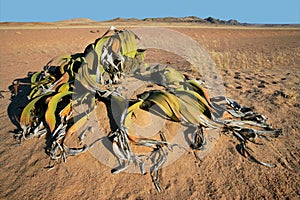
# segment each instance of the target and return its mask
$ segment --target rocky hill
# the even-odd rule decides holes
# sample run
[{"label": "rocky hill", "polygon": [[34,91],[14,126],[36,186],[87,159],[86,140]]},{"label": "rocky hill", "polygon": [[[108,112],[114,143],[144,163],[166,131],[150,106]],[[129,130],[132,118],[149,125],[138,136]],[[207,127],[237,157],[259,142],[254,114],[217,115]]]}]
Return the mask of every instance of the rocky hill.
[{"label": "rocky hill", "polygon": [[169,17],[147,18],[142,19],[132,18],[122,18],[118,17],[114,19],[102,21],[93,20],[88,18],[76,18],[67,20],[63,20],[54,22],[0,22],[0,28],[3,27],[61,27],[98,26],[105,26],[110,24],[121,25],[121,26],[126,25],[126,26],[131,25],[152,25],[156,23],[161,24],[165,23],[165,25],[169,23],[173,25],[179,24],[177,25],[209,25],[216,26],[214,25],[235,26],[247,26],[270,27],[295,27],[299,28],[300,24],[258,24],[242,23],[234,19],[227,20],[223,20],[211,17],[203,18],[204,19],[194,16],[188,16],[186,17]]},{"label": "rocky hill", "polygon": [[146,18],[142,20],[144,21],[161,22],[176,22],[181,23],[179,22],[192,23],[198,23],[215,24],[234,25],[241,25],[243,24],[237,21],[232,19],[227,21],[218,19],[212,17],[204,18],[204,19],[194,16],[189,16],[187,17],[177,18],[173,17],[159,18]]},{"label": "rocky hill", "polygon": [[189,16],[187,17],[176,17],[150,18],[139,19],[133,18],[121,18],[119,17],[112,20],[108,20],[108,21],[119,22],[125,22],[132,21],[136,22],[140,21],[149,22],[168,23],[188,23],[207,24],[214,24],[233,25],[246,25],[243,23],[241,23],[236,20],[232,19],[227,21],[226,20],[222,20],[211,17],[206,18],[204,19],[194,16]]}]

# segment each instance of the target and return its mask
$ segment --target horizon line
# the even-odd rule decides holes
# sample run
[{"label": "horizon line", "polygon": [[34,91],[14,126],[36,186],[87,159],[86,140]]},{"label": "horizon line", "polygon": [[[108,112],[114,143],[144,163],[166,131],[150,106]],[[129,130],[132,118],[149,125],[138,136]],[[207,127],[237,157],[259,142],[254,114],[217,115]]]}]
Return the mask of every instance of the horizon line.
[{"label": "horizon line", "polygon": [[[237,19],[233,19],[225,20],[217,18],[211,16],[203,18],[202,17],[194,16],[175,17],[173,16],[167,16],[165,17],[148,17],[144,18],[134,17],[117,17],[110,19],[99,20],[90,18],[88,17],[80,17],[70,18],[55,20],[26,20],[22,21],[12,20],[4,20],[0,19],[0,23],[55,23],[59,22],[76,20],[83,19],[89,20],[97,22],[107,22],[115,20],[137,20],[142,21],[148,19],[163,19],[172,18],[176,19],[193,18],[197,18],[197,19],[206,21],[206,19],[211,18],[218,20],[221,22],[227,22],[231,20],[236,20],[239,24],[258,25],[300,25],[300,22],[251,22],[241,22]],[[179,23],[185,23],[183,22],[176,22]]]}]

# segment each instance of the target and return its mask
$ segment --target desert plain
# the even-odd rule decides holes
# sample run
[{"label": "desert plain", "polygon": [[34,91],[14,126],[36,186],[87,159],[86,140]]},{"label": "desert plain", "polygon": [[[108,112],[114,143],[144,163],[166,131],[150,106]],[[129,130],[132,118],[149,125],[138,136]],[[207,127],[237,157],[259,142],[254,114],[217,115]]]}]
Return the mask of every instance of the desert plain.
[{"label": "desert plain", "polygon": [[[37,23],[0,23],[0,88],[1,92],[0,105],[0,199],[7,199],[299,199],[300,195],[300,71],[300,26],[242,26],[202,25],[174,23],[163,23],[125,22],[111,21],[95,25],[84,21],[67,21],[49,24]],[[15,79],[26,77],[28,72],[40,71],[51,58],[61,54],[83,52],[85,47],[103,34],[112,25],[121,28],[129,29],[146,26],[165,27],[179,32],[192,38],[204,47],[216,64],[223,80],[223,84],[226,90],[226,95],[266,116],[272,127],[283,130],[282,136],[265,142],[256,151],[257,156],[264,161],[275,164],[276,168],[269,168],[250,161],[239,154],[236,148],[237,142],[235,138],[222,134],[209,154],[200,159],[196,159],[192,151],[185,153],[173,163],[163,168],[160,172],[160,179],[164,192],[157,192],[148,174],[126,173],[112,174],[111,169],[97,160],[88,152],[69,158],[50,171],[47,167],[49,163],[49,157],[45,152],[45,138],[36,138],[25,141],[19,146],[12,135],[15,128],[8,115],[8,111],[11,95],[9,87]],[[181,61],[169,55],[154,52],[148,54],[146,60],[153,62],[157,60],[180,68]]]}]

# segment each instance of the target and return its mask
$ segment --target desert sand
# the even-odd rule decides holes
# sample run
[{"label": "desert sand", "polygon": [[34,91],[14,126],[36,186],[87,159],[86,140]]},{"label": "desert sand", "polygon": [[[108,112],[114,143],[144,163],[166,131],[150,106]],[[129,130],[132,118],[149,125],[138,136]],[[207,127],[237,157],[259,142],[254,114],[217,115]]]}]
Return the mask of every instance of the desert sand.
[{"label": "desert sand", "polygon": [[[184,153],[179,159],[161,170],[160,180],[164,191],[159,194],[153,185],[149,174],[126,173],[112,174],[111,169],[97,160],[88,152],[67,159],[66,163],[62,162],[52,170],[48,171],[49,158],[45,151],[45,138],[36,138],[25,141],[20,145],[14,140],[13,133],[15,127],[8,115],[8,107],[11,102],[9,88],[13,80],[26,77],[28,72],[40,71],[51,58],[61,54],[82,52],[86,46],[103,34],[111,24],[119,28],[125,27],[129,28],[146,25],[138,22],[114,24],[110,22],[103,23],[102,26],[91,26],[86,21],[70,27],[65,23],[46,25],[36,24],[0,24],[0,88],[1,92],[0,105],[1,109],[0,120],[0,199],[7,199],[299,199],[300,195],[300,95],[300,27],[250,27],[228,26],[191,26],[187,24],[167,24],[161,23],[157,25],[173,29],[189,36],[206,48],[217,65],[223,79],[227,96],[232,98],[262,114],[269,118],[269,122],[274,128],[283,129],[283,134],[280,138],[264,141],[264,145],[255,149],[256,155],[261,159],[270,163],[276,164],[276,168],[269,168],[250,161],[240,155],[236,149],[237,142],[235,138],[225,135],[221,135],[215,146],[208,155],[200,159],[196,159],[192,151]],[[165,56],[154,52],[148,54],[147,60],[153,62],[155,59],[180,68],[181,62],[169,55]]]}]

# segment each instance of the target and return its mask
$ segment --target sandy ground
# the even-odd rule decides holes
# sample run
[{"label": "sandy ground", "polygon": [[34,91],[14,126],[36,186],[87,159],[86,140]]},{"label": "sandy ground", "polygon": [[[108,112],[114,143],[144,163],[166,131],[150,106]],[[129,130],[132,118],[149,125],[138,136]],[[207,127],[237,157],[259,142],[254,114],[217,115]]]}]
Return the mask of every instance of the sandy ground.
[{"label": "sandy ground", "polygon": [[[49,159],[45,152],[45,138],[27,140],[20,146],[16,145],[12,132],[15,128],[8,116],[8,107],[10,103],[10,94],[7,89],[14,79],[26,77],[28,72],[40,71],[47,62],[53,57],[60,54],[82,52],[87,45],[92,42],[106,30],[102,28],[61,28],[41,29],[33,27],[29,29],[20,28],[7,29],[2,25],[0,31],[0,89],[3,96],[0,100],[0,171],[0,199],[7,199],[186,199],[299,199],[300,195],[300,103],[299,99],[300,89],[300,29],[247,28],[239,29],[234,28],[182,27],[174,29],[191,37],[203,45],[216,61],[224,81],[227,95],[269,117],[270,124],[275,128],[283,128],[283,134],[281,138],[264,141],[265,145],[255,149],[258,157],[267,162],[276,164],[277,168],[268,168],[249,161],[238,153],[236,149],[237,142],[234,138],[222,135],[210,153],[198,161],[192,152],[187,152],[172,164],[162,169],[160,177],[164,192],[157,193],[148,174],[121,173],[113,175],[110,168],[101,163],[88,152],[75,157],[68,158],[67,162],[56,166],[53,170],[48,171]],[[166,63],[173,65],[179,64],[177,60],[167,55]],[[163,55],[154,53],[147,56],[155,56],[161,60]]]}]

